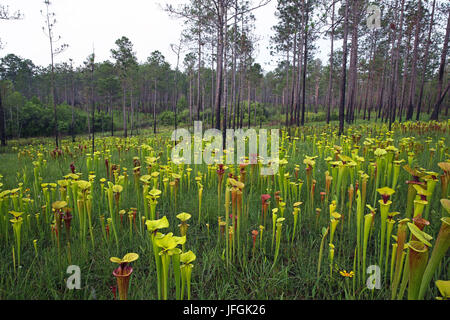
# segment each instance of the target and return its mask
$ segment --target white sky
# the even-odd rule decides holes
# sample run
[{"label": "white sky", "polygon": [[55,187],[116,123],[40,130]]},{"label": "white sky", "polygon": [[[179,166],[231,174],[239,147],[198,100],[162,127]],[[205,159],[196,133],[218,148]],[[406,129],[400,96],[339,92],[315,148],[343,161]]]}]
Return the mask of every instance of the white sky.
[{"label": "white sky", "polygon": [[[69,43],[69,48],[55,58],[55,63],[67,61],[72,57],[75,66],[80,65],[92,51],[94,46],[97,61],[112,60],[110,50],[115,47],[114,42],[122,36],[127,36],[132,42],[139,61],[144,62],[153,50],[161,51],[173,68],[176,64],[176,56],[170,49],[170,43],[178,44],[183,25],[181,20],[171,18],[157,5],[185,3],[189,0],[52,0],[51,11],[55,12],[57,21],[54,34],[62,37],[60,43]],[[0,37],[5,48],[0,51],[0,56],[13,53],[24,58],[31,59],[37,65],[45,66],[50,64],[50,52],[48,39],[42,30],[45,21],[39,10],[45,11],[43,0],[0,0],[2,4],[9,5],[11,11],[20,10],[24,15],[24,20],[8,21],[0,20]],[[276,24],[275,11],[277,0],[273,0],[267,6],[257,9],[254,13],[256,18],[255,33],[259,39],[256,61],[261,64],[265,71],[272,70],[276,65],[274,58],[270,56],[268,47],[272,33],[271,27]],[[326,47],[320,50],[320,58],[327,59]],[[181,68],[184,55],[180,60]]]}]

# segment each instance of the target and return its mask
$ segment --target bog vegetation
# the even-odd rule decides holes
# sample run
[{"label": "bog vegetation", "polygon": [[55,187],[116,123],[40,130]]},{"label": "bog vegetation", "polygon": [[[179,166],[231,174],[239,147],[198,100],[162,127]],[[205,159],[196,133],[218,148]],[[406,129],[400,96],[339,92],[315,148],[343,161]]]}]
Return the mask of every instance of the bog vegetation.
[{"label": "bog vegetation", "polygon": [[[408,122],[388,130],[385,125],[354,125],[339,137],[337,125],[307,126],[302,130],[282,131],[280,148],[279,171],[271,176],[260,175],[262,163],[249,164],[248,159],[237,165],[175,164],[171,161],[171,151],[175,144],[167,134],[138,136],[129,138],[98,137],[93,154],[89,139],[61,140],[61,149],[55,149],[46,138],[26,145],[11,141],[11,149],[2,155],[0,191],[1,267],[1,298],[50,299],[90,299],[93,287],[98,299],[420,299],[446,298],[448,293],[448,255],[450,228],[448,189],[450,181],[450,166],[448,150],[448,122]],[[69,290],[66,286],[69,265],[81,266],[81,290]],[[377,274],[367,273],[369,266],[377,266]],[[203,149],[211,142],[203,141]]]},{"label": "bog vegetation", "polygon": [[[374,6],[366,0],[277,0],[270,51],[277,65],[270,71],[257,62],[257,40],[254,12],[271,1],[190,0],[179,6],[165,5],[164,11],[186,27],[177,44],[168,44],[177,62],[172,66],[160,51],[151,51],[145,61],[139,61],[130,39],[124,35],[111,44],[110,59],[100,62],[92,51],[78,67],[63,54],[68,46],[60,35],[51,1],[44,0],[42,12],[51,65],[37,66],[23,54],[6,53],[0,62],[0,299],[449,299],[450,184],[448,45],[450,34],[450,11],[447,1],[385,0]],[[279,159],[279,171],[269,176],[260,175],[264,160],[258,155],[258,164],[250,163],[248,157],[236,165],[224,165],[221,158],[214,164],[175,164],[171,153],[175,143],[169,138],[172,129],[192,127],[195,120],[203,121],[205,129],[280,128]],[[27,17],[0,4],[0,20],[20,20]],[[73,291],[67,270],[77,270],[72,266],[80,266],[81,288]],[[329,59],[321,60],[319,40],[324,37],[331,42]],[[201,152],[212,142],[204,139]]]}]

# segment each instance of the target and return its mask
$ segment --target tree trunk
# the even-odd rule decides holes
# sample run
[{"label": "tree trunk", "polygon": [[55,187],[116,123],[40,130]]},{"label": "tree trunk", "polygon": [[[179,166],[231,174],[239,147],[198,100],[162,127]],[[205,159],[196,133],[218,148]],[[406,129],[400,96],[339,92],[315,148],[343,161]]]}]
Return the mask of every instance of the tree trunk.
[{"label": "tree trunk", "polygon": [[327,103],[327,110],[326,123],[329,124],[331,115],[331,104],[332,100],[333,82],[333,70],[334,56],[333,58],[334,52],[334,33],[335,27],[334,29],[335,11],[335,3],[333,0],[332,9],[332,17],[331,38],[331,44],[330,63],[329,82],[328,86]]},{"label": "tree trunk", "polygon": [[51,77],[51,104],[53,105],[54,113],[54,132],[56,145],[56,149],[60,148],[59,147],[59,139],[57,113],[57,109],[55,99],[55,92],[56,94],[55,85],[54,67],[53,64],[53,55],[52,53],[52,58]]},{"label": "tree trunk", "polygon": [[130,129],[131,136],[133,136],[134,122],[134,107],[133,92],[133,88],[131,88],[130,95],[131,112],[131,116]]},{"label": "tree trunk", "polygon": [[191,69],[189,72],[189,126],[191,126],[193,117],[192,118],[193,110],[193,105],[192,107],[193,101],[193,84],[192,86],[193,80],[193,75]]},{"label": "tree trunk", "polygon": [[[211,72],[211,128],[215,127],[214,126],[214,84],[214,72]],[[214,68],[214,44],[212,44],[211,49],[211,70],[215,69]],[[204,119],[204,115],[203,113],[203,117]]]},{"label": "tree trunk", "polygon": [[320,78],[320,74],[316,77],[315,90],[315,107],[314,111],[317,115],[318,112],[319,98]]},{"label": "tree trunk", "polygon": [[233,54],[232,63],[232,89],[233,93],[232,97],[233,97],[232,105],[233,127],[234,131],[236,128],[236,110],[238,114],[239,110],[236,108],[238,104],[237,85],[236,81],[237,57],[237,28],[238,4],[237,0],[235,0],[235,6],[234,29],[234,33],[233,40],[234,38],[234,43],[232,47],[232,56]]},{"label": "tree trunk", "polygon": [[417,107],[416,121],[420,121],[420,116],[422,104],[424,87],[425,79],[425,74],[428,66],[429,50],[430,45],[431,41],[431,36],[434,23],[434,19],[435,5],[436,0],[433,0],[432,6],[432,10],[428,35],[426,44],[424,58],[424,62],[421,81],[420,88],[419,99]]},{"label": "tree trunk", "polygon": [[199,25],[198,36],[198,65],[197,84],[197,121],[200,121],[200,113],[202,97],[201,96],[201,55],[202,37],[201,39],[202,32],[200,27]]},{"label": "tree trunk", "polygon": [[415,38],[414,43],[414,47],[412,65],[411,77],[409,97],[409,101],[406,118],[407,121],[412,119],[413,114],[414,110],[415,99],[416,89],[417,65],[418,55],[418,49],[419,37],[421,25],[421,21],[422,9],[421,0],[419,0],[418,9],[416,20]]},{"label": "tree trunk", "polygon": [[0,90],[0,134],[1,146],[5,146],[7,145],[6,138],[5,118],[4,107],[3,108],[2,92],[1,87]]},{"label": "tree trunk", "polygon": [[344,25],[343,48],[343,60],[341,78],[341,92],[340,97],[339,120],[339,135],[342,135],[344,131],[345,106],[346,85],[347,59],[347,50],[348,28],[348,22],[349,0],[346,0],[345,5],[345,16]]},{"label": "tree trunk", "polygon": [[247,100],[248,117],[248,129],[250,129],[250,112],[251,96],[251,84],[250,79],[248,79],[248,83]]},{"label": "tree trunk", "polygon": [[223,126],[223,128],[222,133],[223,137],[222,141],[224,150],[226,147],[226,135],[227,123],[228,101],[228,81],[227,62],[228,38],[227,33],[228,35],[227,15],[227,11],[225,8],[224,13],[224,23],[225,21],[224,32],[225,35],[224,40],[224,47],[223,51],[224,51],[223,55],[224,63],[223,61],[224,68],[224,72],[223,70],[224,76],[224,92],[223,97],[224,103]]},{"label": "tree trunk", "polygon": [[215,128],[219,130],[221,129],[221,108],[222,92],[223,62],[224,40],[224,0],[218,0],[219,9],[218,16],[218,32],[217,49],[216,86],[215,101],[216,119]]},{"label": "tree trunk", "polygon": [[126,109],[125,105],[126,95],[126,84],[123,84],[123,99],[122,103],[123,119],[123,123],[124,137],[127,138],[127,124]]},{"label": "tree trunk", "polygon": [[174,78],[175,87],[175,91],[173,99],[174,120],[174,129],[176,133],[177,127],[177,114],[178,94],[178,80],[179,64],[181,48],[182,42],[180,38],[180,42],[179,44],[176,48],[177,61],[175,73]]},{"label": "tree trunk", "polygon": [[112,99],[110,95],[110,104],[111,120],[111,136],[114,136],[114,110],[112,104]]},{"label": "tree trunk", "polygon": [[[244,87],[243,89],[244,81],[244,74],[243,70],[241,70],[239,78],[238,92],[237,101],[237,120],[238,124],[237,126],[238,128],[242,128],[243,120],[243,113],[241,99],[241,94],[243,97]],[[243,62],[241,60],[241,66]],[[243,69],[242,65],[241,68],[242,69]]]},{"label": "tree trunk", "polygon": [[257,88],[255,85],[254,92],[254,125],[256,128],[257,124],[257,105],[258,101],[257,96]]},{"label": "tree trunk", "polygon": [[400,106],[398,114],[400,121],[402,120],[403,113],[405,101],[406,87],[406,81],[408,73],[407,71],[409,62],[410,50],[411,32],[411,28],[408,28],[407,45],[406,43],[407,51],[404,57],[403,73],[402,82],[401,99]]},{"label": "tree trunk", "polygon": [[439,71],[438,85],[437,94],[437,99],[438,103],[435,104],[432,115],[431,114],[430,120],[438,120],[441,102],[440,104],[439,101],[443,95],[442,94],[442,89],[446,59],[448,47],[449,38],[450,34],[450,11],[449,9],[446,31],[443,48],[441,56],[441,59]]},{"label": "tree trunk", "polygon": [[284,92],[283,102],[285,106],[285,117],[286,119],[285,122],[287,128],[289,125],[289,109],[287,96],[289,85],[289,41],[288,42],[287,47],[287,51],[286,70],[286,84]]},{"label": "tree trunk", "polygon": [[156,117],[156,113],[157,95],[157,81],[155,78],[154,83],[154,95],[153,112],[153,131],[155,135],[157,132],[157,128],[156,123],[157,125]]},{"label": "tree trunk", "polygon": [[54,62],[53,40],[52,33],[52,26],[50,22],[50,16],[48,10],[48,3],[47,8],[47,23],[49,40],[50,44],[51,58],[51,76],[50,80],[51,88],[50,87],[51,93],[51,101],[50,101],[54,111],[54,133],[55,137],[56,149],[60,148],[59,147],[58,130],[57,114],[57,110],[55,100],[55,92],[56,94],[55,85]]},{"label": "tree trunk", "polygon": [[92,61],[91,78],[91,93],[92,113],[92,156],[94,155],[95,149],[95,108],[94,81],[94,70],[95,64],[94,66],[94,61]]},{"label": "tree trunk", "polygon": [[449,90],[450,86],[450,83],[449,83],[439,99],[436,104],[434,108],[437,109],[441,108],[440,107],[440,106],[445,98],[446,95]]},{"label": "tree trunk", "polygon": [[[297,62],[298,60],[298,65],[296,79],[297,77],[295,100],[296,100],[295,105],[295,116],[294,116],[297,127],[300,125],[300,107],[301,103],[300,99],[301,95],[301,88],[303,72],[302,73],[303,61],[303,38],[300,38],[298,42],[298,46],[300,47],[298,51]],[[303,27],[304,22],[304,18],[303,16],[300,29],[304,28]],[[300,35],[303,37],[303,34]]]},{"label": "tree trunk", "polygon": [[371,49],[369,63],[368,75],[367,86],[365,92],[364,105],[364,109],[363,120],[367,119],[366,118],[366,114],[369,96],[369,94],[371,83],[373,71],[373,70],[370,69],[373,68],[375,57],[375,51],[377,39],[377,33],[375,30],[374,37]]},{"label": "tree trunk", "polygon": [[[400,23],[399,31],[397,41],[397,45],[394,52],[393,57],[394,61],[393,62],[393,66],[392,80],[391,89],[390,102],[388,105],[389,126],[389,130],[391,130],[392,123],[395,116],[397,101],[397,90],[399,58],[400,50],[400,46],[403,34],[403,26],[404,6],[405,0],[402,0],[401,4]],[[393,36],[394,42],[395,40],[396,32],[394,31]]]},{"label": "tree trunk", "polygon": [[358,40],[358,0],[353,0],[352,3],[352,36],[351,52],[350,67],[349,92],[349,96],[347,110],[347,120],[346,118],[347,123],[352,123],[352,116],[355,105],[356,94],[357,72],[357,62]]},{"label": "tree trunk", "polygon": [[294,34],[293,55],[293,65],[291,81],[291,90],[290,111],[290,118],[289,125],[293,125],[294,109],[295,90],[296,84],[295,78],[296,74],[296,63],[297,39],[297,31],[296,29]]},{"label": "tree trunk", "polygon": [[306,96],[306,73],[307,69],[308,47],[308,36],[309,28],[308,24],[309,20],[309,1],[305,1],[301,2],[303,3],[303,8],[305,13],[304,34],[304,60],[302,68],[303,68],[302,95],[302,107],[301,122],[301,126],[304,126],[305,122],[305,118]]},{"label": "tree trunk", "polygon": [[[247,68],[246,64],[247,58],[247,54],[245,51],[243,60],[241,63],[242,67],[240,83],[240,95],[241,93],[240,99],[243,99],[240,102],[241,111],[240,112],[240,124],[239,128],[243,129],[244,109],[244,102],[243,104],[244,99],[245,81],[247,77]],[[244,26],[242,24],[242,30],[244,30]]]},{"label": "tree trunk", "polygon": [[71,87],[72,91],[71,98],[71,130],[72,142],[75,142],[75,137],[74,126],[75,122],[74,120],[75,98],[75,94],[74,77],[72,63],[71,66]]}]

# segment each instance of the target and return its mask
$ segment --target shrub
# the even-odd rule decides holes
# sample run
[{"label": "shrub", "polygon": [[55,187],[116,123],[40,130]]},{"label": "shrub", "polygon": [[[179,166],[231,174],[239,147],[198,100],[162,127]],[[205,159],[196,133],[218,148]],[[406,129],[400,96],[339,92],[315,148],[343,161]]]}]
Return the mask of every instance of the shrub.
[{"label": "shrub", "polygon": [[[24,104],[5,108],[7,123],[6,129],[8,137],[19,137],[50,136],[54,135],[54,112],[53,108],[41,104],[37,98],[33,97],[32,99],[23,103]],[[84,111],[76,108],[72,111],[72,107],[66,104],[61,104],[56,107],[57,111],[57,116],[58,130],[61,135],[68,135],[72,133],[72,112],[74,112],[74,119],[73,130],[75,134],[85,133],[89,131],[88,124],[88,114]],[[111,116],[101,112],[96,112],[95,117],[95,131],[97,132],[111,129]],[[16,98],[14,101],[18,101]]]},{"label": "shrub", "polygon": [[174,112],[166,110],[166,111],[163,112],[159,114],[158,119],[158,124],[163,125],[168,125],[166,126],[174,125]]}]

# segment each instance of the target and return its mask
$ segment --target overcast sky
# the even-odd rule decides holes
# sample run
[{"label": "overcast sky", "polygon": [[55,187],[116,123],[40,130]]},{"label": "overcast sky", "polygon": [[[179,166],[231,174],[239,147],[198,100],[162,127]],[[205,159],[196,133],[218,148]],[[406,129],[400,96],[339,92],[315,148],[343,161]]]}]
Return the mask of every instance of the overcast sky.
[{"label": "overcast sky", "polygon": [[[61,35],[60,44],[67,43],[70,47],[54,59],[56,63],[66,61],[71,57],[76,65],[80,65],[92,51],[94,46],[97,61],[112,60],[110,50],[115,46],[114,42],[122,36],[127,36],[132,42],[139,61],[144,62],[153,50],[160,50],[171,65],[176,66],[176,56],[170,49],[170,43],[178,43],[183,24],[181,20],[171,18],[160,7],[167,3],[177,4],[189,1],[187,0],[52,0],[51,9],[56,15],[55,35]],[[38,65],[50,65],[50,52],[48,39],[42,30],[44,19],[41,14],[41,10],[45,11],[44,0],[1,0],[2,4],[9,5],[11,12],[18,8],[24,15],[24,19],[16,21],[6,21],[0,20],[0,37],[5,47],[0,51],[0,56],[12,53],[31,60]],[[271,27],[276,24],[275,11],[277,0],[273,0],[267,6],[257,9],[254,13],[256,17],[255,34],[260,39],[256,53],[256,61],[261,64],[265,71],[271,70],[276,66],[276,62],[269,52],[270,37],[272,33]],[[320,58],[325,59],[327,55],[326,44],[320,51]]]}]

